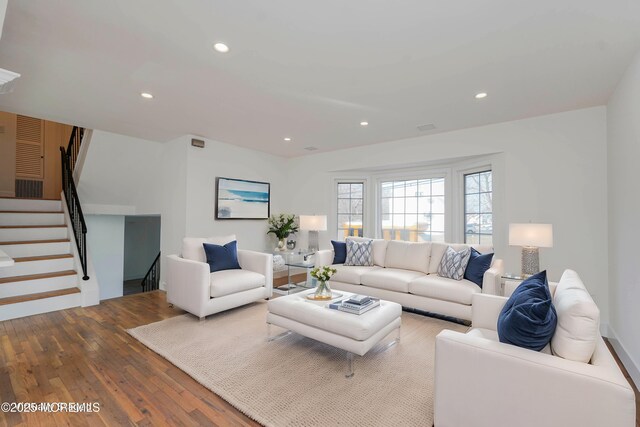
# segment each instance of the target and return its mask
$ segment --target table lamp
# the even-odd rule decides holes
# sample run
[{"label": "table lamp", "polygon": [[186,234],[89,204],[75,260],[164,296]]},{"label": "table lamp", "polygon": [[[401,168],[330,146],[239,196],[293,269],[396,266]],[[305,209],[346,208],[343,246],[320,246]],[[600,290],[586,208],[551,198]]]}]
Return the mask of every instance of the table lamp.
[{"label": "table lamp", "polygon": [[305,230],[309,232],[309,240],[308,247],[311,252],[316,252],[319,248],[319,231],[323,231],[327,230],[327,219],[326,215],[300,215],[300,230]]},{"label": "table lamp", "polygon": [[509,246],[522,246],[522,256],[521,260],[522,266],[522,275],[526,277],[539,272],[539,247],[553,247],[553,228],[551,224],[520,223],[509,224]]}]

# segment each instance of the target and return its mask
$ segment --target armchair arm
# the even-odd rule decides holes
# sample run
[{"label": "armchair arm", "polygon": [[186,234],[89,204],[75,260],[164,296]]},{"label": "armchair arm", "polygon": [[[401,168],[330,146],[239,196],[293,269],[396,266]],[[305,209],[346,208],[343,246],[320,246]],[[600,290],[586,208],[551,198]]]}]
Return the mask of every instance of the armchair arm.
[{"label": "armchair arm", "polygon": [[[435,376],[435,397],[434,404],[435,426],[440,427],[472,425],[478,427],[517,425],[521,427],[530,427],[546,425],[577,427],[615,426],[628,427],[635,425],[635,397],[633,391],[615,363],[603,340],[599,341],[594,359],[602,359],[601,363],[589,364],[572,361],[475,336],[445,330],[436,337]],[[460,402],[464,402],[464,407],[461,411]]]},{"label": "armchair arm", "polygon": [[497,323],[498,317],[507,299],[503,297],[494,295],[482,294],[477,293],[472,296],[472,327],[493,330],[493,331],[497,330]]},{"label": "armchair arm", "polygon": [[324,266],[328,266],[333,264],[334,255],[334,251],[331,249],[324,250],[320,250],[315,253],[315,259],[314,266],[317,267]]},{"label": "armchair arm", "polygon": [[268,295],[271,295],[273,286],[273,255],[249,250],[238,250],[238,260],[242,269],[252,271],[261,274],[265,276],[265,286],[268,291]]},{"label": "armchair arm", "polygon": [[483,282],[482,293],[496,295],[501,295],[501,278],[504,273],[504,265],[503,260],[495,258],[491,266],[484,274],[483,278]]},{"label": "armchair arm", "polygon": [[205,317],[205,304],[210,298],[210,268],[208,264],[201,262],[185,259],[175,255],[168,255],[167,260],[168,273],[166,283],[167,301],[199,317]]}]

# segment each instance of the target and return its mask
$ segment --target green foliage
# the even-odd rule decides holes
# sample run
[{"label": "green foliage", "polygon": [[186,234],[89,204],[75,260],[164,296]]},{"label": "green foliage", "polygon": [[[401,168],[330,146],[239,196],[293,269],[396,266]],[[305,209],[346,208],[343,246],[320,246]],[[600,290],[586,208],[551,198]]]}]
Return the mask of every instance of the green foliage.
[{"label": "green foliage", "polygon": [[286,238],[291,234],[295,233],[300,229],[296,221],[295,215],[291,214],[280,214],[278,215],[273,215],[268,219],[269,229],[267,234],[274,234],[278,239],[282,239]]}]

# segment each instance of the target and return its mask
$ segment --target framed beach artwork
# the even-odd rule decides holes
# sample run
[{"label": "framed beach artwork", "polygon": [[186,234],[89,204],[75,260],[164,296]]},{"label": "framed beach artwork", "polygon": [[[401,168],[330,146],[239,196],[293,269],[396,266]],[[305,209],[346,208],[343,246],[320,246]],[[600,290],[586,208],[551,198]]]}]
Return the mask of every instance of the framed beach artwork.
[{"label": "framed beach artwork", "polygon": [[270,184],[265,182],[243,180],[218,177],[216,180],[216,219],[268,219],[270,214]]}]

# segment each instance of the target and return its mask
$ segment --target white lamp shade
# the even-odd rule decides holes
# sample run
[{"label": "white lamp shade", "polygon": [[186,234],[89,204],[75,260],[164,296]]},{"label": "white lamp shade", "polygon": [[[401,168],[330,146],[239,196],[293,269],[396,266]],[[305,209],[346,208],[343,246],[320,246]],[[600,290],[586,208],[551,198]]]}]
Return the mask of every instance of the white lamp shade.
[{"label": "white lamp shade", "polygon": [[308,231],[323,231],[327,230],[327,219],[326,215],[300,215],[300,229]]},{"label": "white lamp shade", "polygon": [[509,224],[509,245],[514,246],[549,247],[553,247],[553,228],[551,224],[520,223],[522,224]]}]

